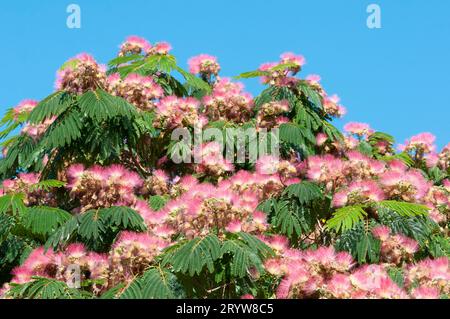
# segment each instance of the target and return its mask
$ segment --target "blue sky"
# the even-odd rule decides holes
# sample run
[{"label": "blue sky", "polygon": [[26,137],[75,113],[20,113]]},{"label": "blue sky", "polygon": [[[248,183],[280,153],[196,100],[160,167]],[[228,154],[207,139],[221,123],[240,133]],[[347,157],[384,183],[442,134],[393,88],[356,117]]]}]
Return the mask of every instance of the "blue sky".
[{"label": "blue sky", "polygon": [[[153,42],[166,40],[171,43],[180,65],[186,66],[188,57],[202,53],[217,55],[222,66],[222,76],[231,76],[255,69],[263,62],[277,60],[280,53],[290,51],[304,55],[308,61],[302,74],[316,73],[322,76],[322,84],[330,94],[337,93],[348,110],[345,120],[335,121],[338,127],[349,121],[369,122],[375,129],[393,134],[399,142],[419,132],[428,131],[438,135],[437,145],[441,147],[450,141],[450,100],[448,96],[450,85],[450,1],[446,0],[289,0],[229,0],[225,1],[175,0],[168,1],[140,0],[117,1],[111,0],[57,0],[24,1],[17,0],[0,3],[0,34],[1,44],[0,112],[26,98],[42,99],[53,91],[55,72],[64,61],[80,52],[90,52],[102,63],[109,61],[117,52],[119,44],[129,35],[140,35]],[[382,29],[368,29],[366,8],[373,2],[381,7]],[[66,8],[73,2],[81,7],[81,29],[68,29]],[[257,79],[245,81],[247,89],[255,95],[262,89]]]}]

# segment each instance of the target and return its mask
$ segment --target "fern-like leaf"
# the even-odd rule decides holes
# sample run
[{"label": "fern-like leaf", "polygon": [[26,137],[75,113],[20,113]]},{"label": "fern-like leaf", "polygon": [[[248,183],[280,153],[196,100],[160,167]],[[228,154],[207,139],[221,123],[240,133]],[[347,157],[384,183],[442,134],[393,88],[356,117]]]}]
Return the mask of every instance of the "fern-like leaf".
[{"label": "fern-like leaf", "polygon": [[58,228],[64,224],[72,217],[71,214],[63,210],[57,208],[42,206],[27,208],[27,212],[23,215],[22,224],[34,234],[40,235],[47,236],[55,232]]},{"label": "fern-like leaf", "polygon": [[358,222],[364,219],[367,214],[362,206],[356,205],[354,206],[349,206],[337,209],[334,213],[332,218],[327,221],[326,226],[329,229],[335,230],[336,232],[350,230]]},{"label": "fern-like leaf", "polygon": [[205,265],[211,274],[214,270],[214,261],[218,259],[221,255],[221,245],[220,241],[216,235],[211,234],[205,237],[199,237],[186,241],[182,242],[173,249],[168,249],[163,261],[163,265],[171,264],[175,272],[187,273],[191,276],[201,273]]},{"label": "fern-like leaf", "polygon": [[25,214],[26,208],[23,201],[25,197],[25,195],[21,193],[17,193],[19,194],[8,194],[1,197],[0,198],[0,213],[5,213],[12,212],[13,215],[21,214]]},{"label": "fern-like leaf", "polygon": [[322,198],[322,193],[320,188],[315,184],[307,181],[303,181],[296,184],[289,185],[284,191],[282,195],[293,196],[297,198],[301,204],[305,204],[314,200]]},{"label": "fern-like leaf", "polygon": [[29,116],[29,121],[33,124],[37,124],[41,123],[44,119],[49,118],[60,115],[70,107],[72,101],[72,97],[70,94],[60,91],[59,91],[52,94],[40,102],[32,111]]},{"label": "fern-like leaf", "polygon": [[79,97],[79,103],[81,111],[87,115],[90,118],[98,122],[101,122],[118,116],[130,118],[136,114],[136,110],[134,106],[130,104],[122,98],[111,95],[100,89],[95,90],[97,91],[88,91]]},{"label": "fern-like leaf", "polygon": [[137,212],[132,209],[128,207],[122,206],[113,206],[115,207],[105,208],[100,211],[101,220],[107,225],[118,227],[122,229],[127,229],[137,231],[144,231],[146,228],[143,218]]},{"label": "fern-like leaf", "polygon": [[121,294],[120,299],[172,299],[175,297],[171,288],[172,282],[176,281],[175,275],[168,271],[164,269],[158,268],[151,268],[145,272],[142,276],[133,281],[127,289]]},{"label": "fern-like leaf", "polygon": [[77,289],[73,288],[69,288],[66,283],[56,280],[47,278],[39,277],[33,277],[34,280],[23,284],[11,284],[12,288],[8,292],[8,296],[9,296],[15,299],[83,299],[83,294]]},{"label": "fern-like leaf", "polygon": [[377,204],[380,207],[385,208],[393,211],[403,216],[426,216],[428,213],[429,209],[428,207],[424,205],[406,202],[402,202],[391,200],[384,200],[386,201],[382,201]]}]

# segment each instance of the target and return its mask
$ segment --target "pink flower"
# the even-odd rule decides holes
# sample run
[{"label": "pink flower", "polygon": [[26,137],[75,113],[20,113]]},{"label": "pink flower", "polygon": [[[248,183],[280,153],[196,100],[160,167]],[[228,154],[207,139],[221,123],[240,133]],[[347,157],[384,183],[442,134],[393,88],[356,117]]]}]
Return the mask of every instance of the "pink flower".
[{"label": "pink flower", "polygon": [[155,45],[151,51],[157,54],[163,55],[168,54],[172,47],[168,42],[160,42],[156,44]]},{"label": "pink flower", "polygon": [[434,287],[421,286],[412,290],[412,297],[415,299],[439,299],[440,297],[440,293],[438,289]]},{"label": "pink flower", "polygon": [[320,80],[321,82],[321,78],[320,76],[315,74],[310,74],[312,75],[308,75],[305,79],[312,85],[316,85],[319,84]]},{"label": "pink flower", "polygon": [[16,120],[17,118],[17,116],[24,113],[28,113],[30,112],[37,106],[38,102],[34,100],[27,99],[22,101],[13,109],[15,116]]},{"label": "pink flower", "polygon": [[389,227],[385,226],[377,226],[372,229],[372,233],[374,236],[382,241],[386,241],[388,239],[390,235],[390,231]]},{"label": "pink flower", "polygon": [[188,60],[189,70],[192,74],[200,74],[198,73],[206,74],[210,74],[217,75],[220,70],[220,66],[217,61],[216,57],[205,54],[201,54],[192,58]]},{"label": "pink flower", "polygon": [[362,137],[365,135],[370,135],[373,131],[368,124],[365,123],[351,122],[349,123],[348,123],[344,126],[344,130],[348,132],[349,133],[354,134],[360,137]]},{"label": "pink flower", "polygon": [[316,136],[316,144],[319,146],[321,146],[327,141],[328,137],[325,133],[318,133]]},{"label": "pink flower", "polygon": [[299,67],[304,66],[302,65],[306,64],[306,59],[301,55],[295,55],[294,53],[290,52],[285,52],[287,53],[283,53],[280,57],[281,59],[281,63],[284,64],[291,63],[296,65]]},{"label": "pink flower", "polygon": [[127,54],[140,54],[143,52],[148,52],[152,47],[150,43],[146,40],[143,38],[136,36],[129,36],[124,43],[121,43],[119,56],[123,56]]},{"label": "pink flower", "polygon": [[233,233],[237,233],[242,231],[242,225],[240,221],[234,220],[236,221],[231,221],[226,228],[227,231]]},{"label": "pink flower", "polygon": [[434,144],[436,138],[432,133],[424,132],[426,133],[421,133],[410,138],[410,140],[406,140],[404,145],[399,145],[399,149],[406,152],[413,151],[417,152],[417,154],[421,153],[423,157],[423,155],[435,151],[436,147]]}]

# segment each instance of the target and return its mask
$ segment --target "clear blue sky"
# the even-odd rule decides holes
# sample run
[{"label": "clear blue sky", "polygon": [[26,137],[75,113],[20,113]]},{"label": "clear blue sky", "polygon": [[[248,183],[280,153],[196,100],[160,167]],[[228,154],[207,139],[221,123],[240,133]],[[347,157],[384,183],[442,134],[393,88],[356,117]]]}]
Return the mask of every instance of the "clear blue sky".
[{"label": "clear blue sky", "polygon": [[[115,1],[99,0],[46,0],[32,1],[16,0],[0,2],[0,33],[1,45],[0,108],[1,112],[25,98],[41,99],[53,91],[55,72],[64,61],[80,52],[87,51],[104,63],[114,57],[121,42],[129,35],[140,35],[152,42],[165,40],[171,43],[180,64],[185,67],[189,57],[201,53],[217,55],[222,66],[222,76],[231,76],[257,68],[263,62],[276,60],[281,52],[288,51],[303,54],[307,60],[303,75],[314,73],[322,75],[324,88],[330,93],[337,93],[348,110],[345,120],[336,122],[339,128],[347,121],[369,122],[375,129],[393,134],[399,143],[410,136],[427,130],[437,135],[440,148],[450,141],[450,6],[449,0],[284,0],[195,1],[177,0],[166,1],[142,0]],[[382,29],[368,29],[366,8],[371,2],[381,6]],[[68,29],[66,7],[72,3],[81,5],[82,29]],[[255,95],[261,89],[258,80],[246,81],[247,89]]]}]

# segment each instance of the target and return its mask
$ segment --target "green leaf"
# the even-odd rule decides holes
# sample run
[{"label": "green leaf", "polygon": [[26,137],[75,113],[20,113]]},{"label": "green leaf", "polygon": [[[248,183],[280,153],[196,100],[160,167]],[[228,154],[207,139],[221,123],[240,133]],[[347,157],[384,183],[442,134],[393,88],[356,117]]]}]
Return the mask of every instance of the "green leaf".
[{"label": "green leaf", "polygon": [[76,238],[77,231],[79,228],[80,223],[81,215],[76,215],[70,219],[63,225],[59,228],[49,237],[44,246],[46,250],[50,248],[54,249],[63,244],[69,242],[75,238]]},{"label": "green leaf", "polygon": [[133,61],[138,60],[143,58],[142,55],[135,54],[133,55],[129,55],[118,57],[115,58],[108,62],[108,66],[112,67],[127,63]]},{"label": "green leaf", "polygon": [[351,229],[358,222],[364,219],[367,214],[363,208],[363,207],[359,205],[349,206],[337,209],[334,213],[332,218],[327,221],[326,226],[328,229],[332,229],[339,232],[339,230],[344,231]]},{"label": "green leaf", "polygon": [[382,208],[378,210],[378,214],[380,223],[389,227],[393,233],[400,233],[409,237],[413,238],[418,241],[421,246],[428,240],[432,233],[434,229],[439,227],[431,221],[428,217],[424,216],[407,216],[401,215],[394,211],[389,209]]},{"label": "green leaf", "polygon": [[312,104],[313,102],[314,107],[321,109],[322,107],[322,98],[319,93],[308,84],[304,82],[300,82],[299,88],[308,99]]},{"label": "green leaf", "polygon": [[47,236],[55,232],[59,227],[63,225],[72,217],[71,214],[65,211],[58,208],[49,207],[43,206],[34,207],[28,208],[22,219],[22,224],[33,233],[35,234]]},{"label": "green leaf", "polygon": [[379,262],[380,248],[380,241],[373,237],[372,233],[366,228],[363,222],[357,222],[352,229],[342,232],[335,243],[335,247],[337,251],[346,251],[350,253],[360,264],[368,262],[371,263],[375,263]]},{"label": "green leaf", "polygon": [[66,183],[61,181],[50,179],[52,180],[47,180],[39,182],[33,185],[29,186],[30,190],[40,190],[49,191],[53,188],[58,188],[62,187],[66,185]]},{"label": "green leaf", "polygon": [[92,210],[83,214],[80,218],[80,226],[79,224],[78,234],[85,239],[89,241],[94,240],[98,240],[106,231],[106,227],[102,219],[101,219],[99,210]]},{"label": "green leaf", "polygon": [[373,151],[372,146],[368,143],[364,141],[361,141],[358,146],[358,148],[359,152],[370,157],[373,155]]},{"label": "green leaf", "polygon": [[163,260],[163,265],[171,264],[175,272],[188,273],[191,277],[195,274],[200,274],[204,268],[206,266],[210,273],[214,273],[214,261],[218,259],[221,255],[221,243],[216,235],[211,234],[205,237],[199,237],[183,242],[171,249],[169,248]]},{"label": "green leaf", "polygon": [[428,249],[432,256],[436,258],[443,257],[445,257],[450,258],[450,238],[439,235],[434,235],[428,244]]},{"label": "green leaf", "polygon": [[392,200],[384,200],[386,201],[382,201],[377,204],[380,207],[385,208],[393,211],[403,216],[424,216],[428,215],[429,208],[427,206],[419,204],[405,202],[401,202]]},{"label": "green leaf", "polygon": [[74,141],[81,137],[81,131],[82,125],[80,112],[74,109],[61,116],[48,128],[41,141],[40,140],[40,145],[42,145],[49,149],[61,147],[70,144]]},{"label": "green leaf", "polygon": [[267,71],[255,70],[253,71],[245,72],[233,77],[233,79],[239,80],[240,79],[245,79],[258,77],[265,76],[269,76],[270,74],[271,73]]},{"label": "green leaf", "polygon": [[21,214],[25,214],[26,208],[23,202],[25,195],[21,193],[18,194],[8,194],[1,197],[0,198],[0,213],[7,213],[11,211],[13,215]]},{"label": "green leaf", "polygon": [[148,270],[140,277],[133,281],[129,287],[121,294],[120,299],[172,299],[175,297],[171,286],[176,279],[175,275],[168,271],[164,269],[158,268],[153,268]]},{"label": "green leaf", "polygon": [[401,268],[397,268],[391,267],[393,268],[389,268],[387,272],[388,272],[389,277],[400,287],[403,288],[404,286],[404,280],[405,282],[403,271]]},{"label": "green leaf", "polygon": [[125,283],[119,283],[119,284],[111,288],[105,292],[100,296],[100,299],[115,299],[119,293],[124,287],[125,289]]},{"label": "green leaf", "polygon": [[37,124],[41,123],[44,119],[53,117],[54,116],[58,116],[68,109],[72,102],[72,96],[64,91],[59,91],[52,94],[40,102],[31,112],[28,121],[33,124]]},{"label": "green leaf", "polygon": [[149,201],[150,206],[153,210],[157,211],[162,209],[166,204],[168,202],[168,198],[167,198],[163,196],[156,195],[154,196],[150,196]]},{"label": "green leaf", "polygon": [[402,152],[403,153],[399,153],[392,156],[384,156],[380,158],[382,160],[388,162],[394,160],[400,160],[406,165],[409,167],[411,167],[414,165],[414,161],[408,153]]},{"label": "green leaf", "polygon": [[11,229],[15,226],[15,220],[13,217],[3,213],[0,213],[0,243],[4,241],[10,234]]},{"label": "green leaf", "polygon": [[105,208],[100,210],[100,217],[102,221],[106,225],[108,225],[136,231],[144,231],[146,228],[143,218],[134,210],[128,207],[122,206],[113,206],[115,207]]},{"label": "green leaf", "polygon": [[375,132],[369,136],[369,142],[376,142],[381,140],[389,142],[391,144],[392,144],[396,141],[395,140],[393,136],[386,133],[380,132]]},{"label": "green leaf", "polygon": [[279,137],[282,142],[288,143],[297,146],[303,147],[306,143],[315,144],[315,138],[311,131],[307,129],[301,127],[296,124],[290,123],[282,123],[279,128]]},{"label": "green leaf", "polygon": [[224,241],[222,246],[220,255],[229,254],[233,257],[230,263],[230,267],[231,275],[235,277],[242,278],[248,276],[250,269],[255,268],[262,273],[264,272],[263,259],[273,255],[272,250],[258,239],[249,234],[241,232],[242,233],[238,233],[238,238],[235,238]]},{"label": "green leaf", "polygon": [[297,198],[301,204],[305,204],[314,200],[322,198],[322,193],[320,188],[316,184],[306,181],[302,181],[302,182],[288,186],[283,192],[283,195],[292,196]]},{"label": "green leaf", "polygon": [[136,108],[120,97],[113,96],[98,88],[96,91],[88,91],[79,97],[79,103],[81,111],[87,115],[90,118],[98,122],[101,122],[116,117],[121,117],[132,118],[136,113]]},{"label": "green leaf", "polygon": [[278,229],[281,233],[286,235],[291,239],[294,233],[298,236],[305,233],[309,233],[313,230],[316,223],[316,215],[312,209],[308,207],[291,200],[282,200],[275,205],[274,214],[271,221],[271,224]]},{"label": "green leaf", "polygon": [[82,293],[77,289],[69,288],[66,283],[56,280],[47,278],[39,277],[34,277],[33,281],[22,284],[12,284],[12,288],[8,292],[8,296],[9,296],[15,299],[82,299],[83,297]]}]

